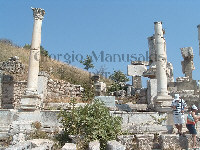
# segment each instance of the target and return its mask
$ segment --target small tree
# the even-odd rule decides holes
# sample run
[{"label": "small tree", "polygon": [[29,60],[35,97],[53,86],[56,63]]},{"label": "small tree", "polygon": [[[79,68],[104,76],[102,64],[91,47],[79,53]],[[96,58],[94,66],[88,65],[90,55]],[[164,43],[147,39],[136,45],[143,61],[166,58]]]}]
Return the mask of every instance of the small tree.
[{"label": "small tree", "polygon": [[[99,140],[101,145],[101,150],[104,150],[106,145],[107,141],[116,139],[117,135],[118,135],[122,134],[121,127],[121,125],[122,121],[120,117],[114,117],[110,115],[110,111],[109,110],[102,102],[98,100],[94,100],[94,102],[83,107],[81,106],[77,108],[73,107],[71,111],[61,111],[60,115],[61,121],[62,124],[64,128],[64,131],[63,136],[64,134],[66,140],[68,135],[78,135],[80,138],[78,143],[79,147],[80,145],[84,146],[79,149],[86,149],[87,146],[90,141]],[[62,140],[65,138],[61,138],[59,139],[63,139],[59,142],[65,143]]]},{"label": "small tree", "polygon": [[93,65],[91,56],[88,56],[88,54],[86,60],[85,58],[83,62],[81,59],[80,63],[82,63],[85,67],[83,68],[87,70],[87,72],[90,68],[94,68],[94,65]]},{"label": "small tree", "polygon": [[114,73],[108,77],[113,81],[115,82],[111,85],[111,86],[108,91],[112,92],[117,91],[122,89],[124,84],[129,81],[129,80],[124,73],[119,70],[120,71],[114,71]]},{"label": "small tree", "polygon": [[129,81],[129,80],[124,73],[119,70],[120,71],[114,71],[114,73],[108,77],[116,83],[120,83],[123,82],[124,83]]}]

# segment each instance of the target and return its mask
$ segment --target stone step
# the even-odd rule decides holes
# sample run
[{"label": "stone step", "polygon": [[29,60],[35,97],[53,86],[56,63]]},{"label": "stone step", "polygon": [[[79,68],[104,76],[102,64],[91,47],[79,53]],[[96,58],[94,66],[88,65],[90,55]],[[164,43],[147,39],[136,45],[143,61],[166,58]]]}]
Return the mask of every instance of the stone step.
[{"label": "stone step", "polygon": [[1,126],[0,124],[0,132],[8,132],[10,127],[8,126]]},{"label": "stone step", "polygon": [[0,140],[3,140],[9,138],[9,136],[8,132],[0,132]]}]

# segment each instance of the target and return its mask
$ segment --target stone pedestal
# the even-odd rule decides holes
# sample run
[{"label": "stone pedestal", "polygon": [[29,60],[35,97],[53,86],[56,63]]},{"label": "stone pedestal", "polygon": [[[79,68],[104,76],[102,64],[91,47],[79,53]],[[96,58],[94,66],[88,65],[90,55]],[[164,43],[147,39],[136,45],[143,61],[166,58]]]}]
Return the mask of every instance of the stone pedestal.
[{"label": "stone pedestal", "polygon": [[154,104],[155,110],[159,112],[168,112],[172,111],[171,105],[173,98],[169,95],[166,95],[162,96],[156,96],[154,102],[155,100]]},{"label": "stone pedestal", "polygon": [[39,109],[43,108],[43,104],[42,99],[39,95],[23,95],[20,102],[20,109],[27,110],[32,110]]},{"label": "stone pedestal", "polygon": [[38,88],[37,89],[38,93],[42,99],[43,100],[46,98],[47,94],[47,85],[49,76],[46,72],[42,71],[40,73],[39,71],[38,80]]}]

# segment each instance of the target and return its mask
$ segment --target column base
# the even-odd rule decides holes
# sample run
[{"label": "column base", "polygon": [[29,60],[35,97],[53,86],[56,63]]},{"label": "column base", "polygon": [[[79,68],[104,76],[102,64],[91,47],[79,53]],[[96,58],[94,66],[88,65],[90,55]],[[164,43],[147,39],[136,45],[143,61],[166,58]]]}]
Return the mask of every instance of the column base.
[{"label": "column base", "polygon": [[25,95],[38,95],[38,94],[37,90],[33,90],[27,89],[25,91]]},{"label": "column base", "polygon": [[171,105],[173,98],[169,95],[165,95],[163,96],[157,96],[155,97],[154,106],[156,111],[161,112],[171,112],[172,110]]},{"label": "column base", "polygon": [[31,110],[42,109],[43,107],[43,102],[40,100],[42,100],[39,95],[23,95],[20,102],[20,109],[23,110]]}]

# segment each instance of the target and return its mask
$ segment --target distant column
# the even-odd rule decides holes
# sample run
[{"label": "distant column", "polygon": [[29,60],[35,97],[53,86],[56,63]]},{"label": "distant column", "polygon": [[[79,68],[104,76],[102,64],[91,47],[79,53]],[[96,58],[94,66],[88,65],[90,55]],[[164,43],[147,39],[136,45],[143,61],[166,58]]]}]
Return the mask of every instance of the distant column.
[{"label": "distant column", "polygon": [[25,92],[33,94],[37,94],[38,81],[39,67],[40,52],[41,38],[41,33],[42,21],[44,17],[45,12],[44,9],[38,8],[32,8],[33,11],[34,23],[33,31],[32,36],[32,40],[30,53],[29,62],[28,76],[27,91]]},{"label": "distant column", "polygon": [[199,56],[200,54],[200,24],[197,26],[198,30],[198,35],[199,47]]}]

